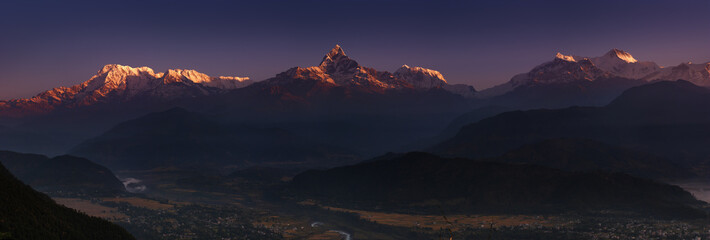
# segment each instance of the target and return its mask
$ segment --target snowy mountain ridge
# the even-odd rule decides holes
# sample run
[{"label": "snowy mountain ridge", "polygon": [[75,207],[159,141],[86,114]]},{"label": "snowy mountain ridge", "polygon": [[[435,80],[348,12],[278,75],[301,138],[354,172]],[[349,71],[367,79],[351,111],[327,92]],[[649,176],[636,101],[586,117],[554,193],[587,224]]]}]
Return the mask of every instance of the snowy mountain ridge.
[{"label": "snowy mountain ridge", "polygon": [[96,74],[86,81],[70,87],[58,87],[41,93],[33,97],[25,99],[14,99],[0,102],[0,110],[6,115],[22,115],[48,112],[58,107],[70,107],[86,106],[102,102],[125,102],[140,97],[155,98],[163,100],[171,100],[179,98],[203,96],[219,92],[242,87],[251,83],[248,77],[212,77],[194,70],[174,69],[169,69],[165,72],[156,73],[150,67],[133,67],[116,64],[108,64],[101,68]]},{"label": "snowy mountain ridge", "polygon": [[701,86],[710,86],[710,63],[696,64],[684,63],[674,67],[661,67],[654,62],[648,61],[639,61],[629,53],[618,49],[612,49],[600,57],[589,57],[566,55],[558,52],[553,60],[537,66],[527,73],[515,75],[510,81],[478,92],[476,96],[480,98],[486,98],[505,94],[520,86],[540,84],[568,83],[578,81],[593,81],[599,79],[620,78],[650,81],[663,80],[676,80],[680,79],[687,80]]},{"label": "snowy mountain ridge", "polygon": [[475,91],[471,86],[463,85],[449,85],[441,73],[435,70],[419,67],[411,67],[404,65],[393,73],[362,66],[356,61],[347,56],[343,49],[337,45],[325,55],[318,66],[305,67],[295,67],[287,70],[270,79],[265,80],[262,84],[271,85],[285,85],[296,80],[311,80],[320,82],[327,85],[352,87],[374,92],[381,92],[388,89],[402,89],[406,88],[419,89],[441,88],[450,92],[467,97],[471,97]]}]

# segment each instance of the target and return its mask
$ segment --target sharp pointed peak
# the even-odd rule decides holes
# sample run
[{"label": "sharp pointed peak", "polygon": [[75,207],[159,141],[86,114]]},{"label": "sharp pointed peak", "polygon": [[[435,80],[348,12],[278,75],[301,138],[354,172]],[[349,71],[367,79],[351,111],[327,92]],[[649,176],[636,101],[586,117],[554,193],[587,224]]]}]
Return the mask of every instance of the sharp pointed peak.
[{"label": "sharp pointed peak", "polygon": [[329,52],[326,56],[334,57],[335,56],[347,56],[342,48],[339,44],[336,44]]},{"label": "sharp pointed peak", "polygon": [[340,61],[352,61],[345,53],[341,47],[339,46],[341,45],[336,44],[335,47],[330,50],[323,58],[319,66],[322,67],[333,64]]}]

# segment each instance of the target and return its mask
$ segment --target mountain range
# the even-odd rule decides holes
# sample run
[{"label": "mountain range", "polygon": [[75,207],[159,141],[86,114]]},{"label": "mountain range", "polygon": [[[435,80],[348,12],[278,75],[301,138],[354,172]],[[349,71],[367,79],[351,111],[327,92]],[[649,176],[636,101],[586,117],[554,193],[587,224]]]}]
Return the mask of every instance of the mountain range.
[{"label": "mountain range", "polygon": [[[397,149],[418,149],[451,138],[464,125],[507,111],[544,108],[564,108],[572,106],[606,106],[628,89],[675,76],[687,78],[697,84],[703,82],[708,70],[700,65],[686,64],[670,68],[663,68],[652,62],[637,61],[630,53],[615,49],[599,57],[582,57],[558,53],[552,61],[541,64],[527,73],[516,75],[508,83],[479,92],[471,86],[449,84],[442,74],[435,70],[404,65],[392,73],[364,66],[347,55],[337,44],[313,67],[294,67],[263,81],[253,81],[245,77],[211,77],[193,70],[171,69],[158,74],[148,67],[135,68],[113,64],[105,66],[86,82],[69,87],[60,87],[39,94],[33,98],[8,100],[0,103],[0,142],[4,150],[59,155],[70,152],[86,154],[92,160],[111,165],[102,159],[111,148],[92,149],[101,145],[97,141],[114,135],[119,124],[178,107],[190,112],[207,116],[219,126],[247,126],[245,135],[272,136],[266,131],[252,131],[256,129],[280,129],[302,140],[290,142],[326,143],[332,149],[347,149],[347,156],[373,157]],[[159,122],[142,129],[161,129]],[[237,137],[239,131],[224,131]],[[294,162],[309,162],[303,158]]]},{"label": "mountain range", "polygon": [[697,64],[685,63],[672,67],[659,67],[656,63],[647,61],[638,61],[629,53],[615,48],[600,57],[587,57],[568,55],[557,53],[552,61],[541,64],[528,72],[514,76],[509,82],[478,92],[471,86],[460,84],[450,85],[441,73],[435,70],[404,65],[392,73],[362,66],[358,62],[347,56],[338,44],[326,54],[317,66],[291,68],[269,79],[254,82],[247,77],[212,77],[194,70],[172,69],[157,73],[149,67],[140,67],[136,68],[114,64],[106,65],[87,81],[70,87],[58,87],[41,93],[31,98],[0,101],[0,117],[21,117],[45,114],[54,111],[108,103],[124,103],[134,101],[145,101],[172,102],[181,99],[191,99],[222,94],[254,84],[254,89],[278,87],[277,91],[285,91],[294,94],[300,86],[307,96],[327,92],[329,88],[344,87],[354,91],[376,92],[382,93],[390,89],[429,89],[438,88],[468,98],[486,99],[506,94],[520,87],[527,87],[601,81],[613,79],[620,81],[639,80],[632,83],[638,85],[649,81],[682,79],[701,86],[710,85],[710,63]]},{"label": "mountain range", "polygon": [[0,102],[0,113],[5,116],[16,116],[33,115],[47,113],[59,108],[73,108],[103,103],[127,102],[134,100],[161,100],[166,101],[181,98],[191,98],[213,94],[249,85],[250,81],[248,77],[212,77],[194,70],[174,69],[169,69],[165,72],[155,73],[153,69],[146,67],[135,68],[116,64],[109,64],[100,69],[95,75],[85,82],[69,87],[58,87],[41,93],[29,99],[16,99]]},{"label": "mountain range", "polygon": [[[21,117],[48,113],[58,109],[68,109],[107,103],[122,103],[134,101],[156,101],[167,102],[179,99],[216,95],[247,86],[253,83],[248,77],[212,77],[194,70],[172,69],[157,73],[149,67],[140,67],[136,68],[115,64],[110,64],[105,66],[87,81],[70,87],[58,87],[41,93],[31,98],[0,101],[0,116],[9,117]],[[472,96],[475,91],[472,87],[464,85],[449,85],[439,71],[417,67],[401,66],[394,74],[365,67],[347,56],[340,46],[336,45],[322,60],[318,66],[308,67],[294,67],[279,74],[275,77],[255,83],[259,86],[287,86],[295,81],[315,81],[320,88],[340,86],[374,92],[382,92],[388,89],[419,89],[442,88],[466,96]],[[314,87],[313,91],[318,91],[318,87]]]}]

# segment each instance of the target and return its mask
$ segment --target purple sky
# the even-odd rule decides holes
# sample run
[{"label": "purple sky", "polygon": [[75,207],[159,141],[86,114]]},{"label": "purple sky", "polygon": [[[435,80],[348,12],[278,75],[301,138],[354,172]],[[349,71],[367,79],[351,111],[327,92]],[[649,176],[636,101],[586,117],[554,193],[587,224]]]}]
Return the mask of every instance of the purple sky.
[{"label": "purple sky", "polygon": [[515,74],[528,71],[533,67],[552,58],[556,52],[586,56],[600,56],[612,48],[627,50],[638,60],[652,60],[663,66],[674,65],[685,61],[710,62],[710,0],[669,1],[638,0],[570,1],[398,1],[391,0],[249,1],[110,1],[46,1],[0,0],[0,99],[28,97],[53,87],[73,85],[87,80],[106,64],[115,63],[133,66],[148,66],[157,71],[173,68],[195,69],[210,75],[248,76],[255,80],[263,80],[294,66],[310,66],[318,64],[324,54],[337,43],[352,57],[363,65],[394,72],[402,64],[426,67],[441,71],[450,83],[469,83],[479,89],[505,82]]}]

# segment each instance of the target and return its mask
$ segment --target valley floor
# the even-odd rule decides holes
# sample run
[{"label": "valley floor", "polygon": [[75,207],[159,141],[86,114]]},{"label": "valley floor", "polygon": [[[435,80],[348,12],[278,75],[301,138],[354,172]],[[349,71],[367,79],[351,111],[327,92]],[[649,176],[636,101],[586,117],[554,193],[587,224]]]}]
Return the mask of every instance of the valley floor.
[{"label": "valley floor", "polygon": [[383,211],[366,211],[323,206],[313,201],[297,202],[275,198],[266,190],[271,187],[266,184],[231,179],[224,184],[174,184],[179,181],[173,176],[187,176],[183,173],[168,172],[132,174],[148,185],[146,192],[116,197],[95,197],[83,195],[54,194],[55,201],[88,214],[110,220],[123,226],[139,239],[450,239],[671,239],[710,239],[710,228],[707,220],[683,221],[636,217],[614,212],[601,212],[593,216],[582,216],[570,213],[553,215],[464,215],[458,214],[422,215],[395,213]]}]

